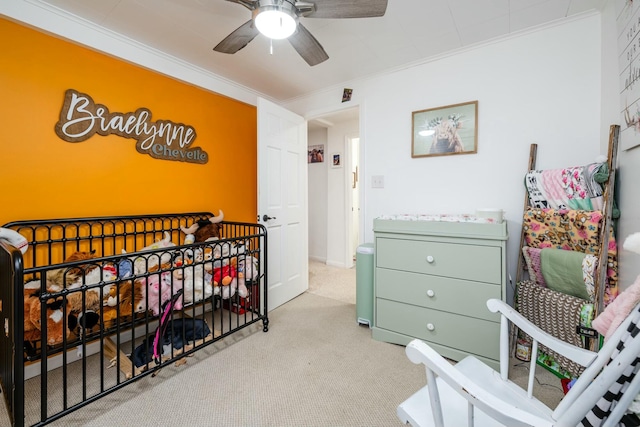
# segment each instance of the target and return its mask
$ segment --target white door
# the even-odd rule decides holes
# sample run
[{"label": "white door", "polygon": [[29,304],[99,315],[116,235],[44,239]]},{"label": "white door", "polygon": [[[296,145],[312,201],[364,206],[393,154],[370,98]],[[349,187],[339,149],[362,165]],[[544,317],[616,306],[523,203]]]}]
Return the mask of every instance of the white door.
[{"label": "white door", "polygon": [[266,100],[259,98],[257,103],[258,123],[258,212],[259,220],[267,229],[268,262],[267,264],[268,310],[271,310],[297,296],[308,289],[308,212],[307,185],[307,123],[303,118]]}]

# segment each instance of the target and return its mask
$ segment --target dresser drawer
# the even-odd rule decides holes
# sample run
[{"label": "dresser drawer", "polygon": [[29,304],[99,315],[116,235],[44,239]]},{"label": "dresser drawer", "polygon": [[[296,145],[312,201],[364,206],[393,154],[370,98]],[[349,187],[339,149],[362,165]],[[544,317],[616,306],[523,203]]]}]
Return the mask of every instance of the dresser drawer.
[{"label": "dresser drawer", "polygon": [[488,320],[499,321],[499,314],[489,312],[485,302],[491,298],[502,299],[501,285],[489,284],[415,273],[380,268],[376,268],[376,297],[411,304]]},{"label": "dresser drawer", "polygon": [[377,267],[421,273],[498,284],[502,284],[502,254],[501,247],[412,240],[385,238],[376,238],[376,253]]},{"label": "dresser drawer", "polygon": [[466,352],[498,360],[499,356],[499,323],[463,316],[377,298],[376,303],[376,327],[450,347]]}]

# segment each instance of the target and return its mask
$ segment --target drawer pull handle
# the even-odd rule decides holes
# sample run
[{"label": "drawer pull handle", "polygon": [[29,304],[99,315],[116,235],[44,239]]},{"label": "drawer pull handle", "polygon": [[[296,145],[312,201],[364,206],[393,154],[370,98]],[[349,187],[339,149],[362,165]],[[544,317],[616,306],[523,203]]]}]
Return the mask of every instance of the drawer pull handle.
[{"label": "drawer pull handle", "polygon": [[427,324],[427,328],[430,332],[431,331],[435,330],[435,326],[431,323],[429,323]]},{"label": "drawer pull handle", "polygon": [[426,257],[426,259],[428,263],[433,263],[434,261],[434,257],[430,255]]},{"label": "drawer pull handle", "polygon": [[435,296],[435,292],[434,291],[430,289],[430,290],[427,291],[427,296],[429,297],[433,297]]}]

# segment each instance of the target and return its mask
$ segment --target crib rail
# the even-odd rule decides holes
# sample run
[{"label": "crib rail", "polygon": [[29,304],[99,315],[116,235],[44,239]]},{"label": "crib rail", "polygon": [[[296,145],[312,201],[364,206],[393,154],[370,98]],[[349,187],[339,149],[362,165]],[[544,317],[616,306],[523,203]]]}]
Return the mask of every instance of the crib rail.
[{"label": "crib rail", "polygon": [[[186,244],[182,230],[200,219],[211,217],[211,212],[25,221],[13,222],[3,226],[18,232],[28,240],[29,246],[25,254],[0,240],[0,314],[4,329],[0,337],[0,384],[14,426],[47,424],[172,363],[261,320],[265,333],[268,329],[266,280],[267,272],[267,250],[266,228],[258,224],[225,221],[220,224],[220,239],[211,242]],[[162,316],[163,306],[151,307],[147,299],[145,310],[120,309],[120,290],[126,282],[132,283],[166,275],[170,279],[171,293],[188,271],[238,261],[238,254],[227,249],[242,247],[242,255],[257,260],[257,267],[250,279],[243,280],[249,294],[241,297],[239,292],[226,297],[214,294],[189,301],[185,297],[183,306],[173,311],[170,317],[169,348],[160,356],[151,358],[150,345]],[[61,301],[62,338],[52,343],[53,332],[44,326],[37,341],[25,340],[25,282],[39,283],[40,325],[47,325],[47,310],[52,302]],[[108,306],[101,304],[93,314],[101,321],[94,327],[72,317],[67,302],[76,297],[86,314],[91,292],[98,293],[100,302],[106,300],[108,291],[115,295],[116,315],[111,323],[106,323]],[[83,286],[50,288],[50,277],[62,277],[62,283],[80,270]],[[133,271],[125,280],[120,277],[123,260],[144,262],[141,271]],[[74,252],[93,252],[93,258],[65,261]],[[25,391],[30,389],[29,396],[39,395],[39,402],[25,401]],[[89,270],[98,272],[99,281],[89,283]],[[198,259],[194,254],[216,253],[216,258]],[[185,337],[185,344],[175,345],[175,337]],[[107,278],[108,267],[115,271],[115,276]],[[168,248],[157,242],[172,242]],[[177,263],[175,259],[191,261]]]},{"label": "crib rail", "polygon": [[0,335],[0,387],[13,425],[20,425],[24,417],[24,372],[21,359],[23,344],[22,325],[24,313],[22,304],[13,304],[14,301],[23,301],[22,253],[14,247],[0,240],[0,324],[2,328]]}]

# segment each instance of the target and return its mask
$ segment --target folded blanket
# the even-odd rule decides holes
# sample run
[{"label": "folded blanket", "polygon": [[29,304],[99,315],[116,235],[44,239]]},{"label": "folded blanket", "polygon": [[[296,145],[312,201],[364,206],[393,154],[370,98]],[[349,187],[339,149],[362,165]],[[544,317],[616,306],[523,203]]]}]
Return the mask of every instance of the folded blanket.
[{"label": "folded blanket", "polygon": [[592,325],[600,334],[604,336],[605,341],[613,333],[629,314],[634,307],[640,302],[640,276],[638,276],[632,285],[620,293],[614,301],[606,307],[604,311],[600,314],[592,321]]},{"label": "folded blanket", "polygon": [[574,167],[551,170],[533,170],[528,172],[525,177],[525,183],[529,196],[531,206],[539,208],[597,210],[601,210],[603,203],[603,190],[599,180],[603,179],[601,168],[606,169],[606,163],[594,163],[583,167]]},{"label": "folded blanket", "polygon": [[[599,233],[603,216],[600,211],[564,210],[529,208],[524,212],[523,223],[526,246],[537,248],[552,248],[575,251],[598,256],[600,250]],[[607,284],[605,289],[604,302],[606,307],[616,296],[618,292],[618,282],[617,247],[612,227],[610,229],[609,242],[607,255]]]}]

